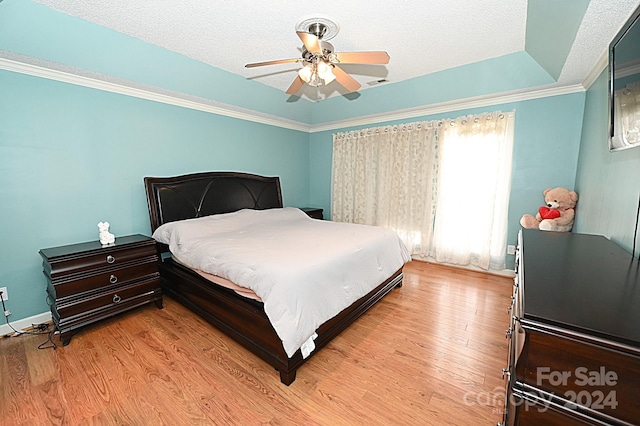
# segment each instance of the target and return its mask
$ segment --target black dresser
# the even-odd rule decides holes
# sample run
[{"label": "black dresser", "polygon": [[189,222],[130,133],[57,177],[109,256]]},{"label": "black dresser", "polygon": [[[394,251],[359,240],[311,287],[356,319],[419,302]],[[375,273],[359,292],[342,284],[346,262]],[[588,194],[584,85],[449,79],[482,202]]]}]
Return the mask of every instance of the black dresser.
[{"label": "black dresser", "polygon": [[503,425],[640,425],[640,263],[616,244],[601,236],[528,230],[522,230],[519,235],[510,322],[507,332],[509,343],[508,366],[502,371],[506,381],[506,400]]}]

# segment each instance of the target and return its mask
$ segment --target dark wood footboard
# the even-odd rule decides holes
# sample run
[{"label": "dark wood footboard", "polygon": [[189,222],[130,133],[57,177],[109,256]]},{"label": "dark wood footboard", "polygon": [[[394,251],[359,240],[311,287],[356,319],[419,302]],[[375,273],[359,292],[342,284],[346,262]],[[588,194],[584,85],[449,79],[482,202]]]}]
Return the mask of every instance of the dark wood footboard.
[{"label": "dark wood footboard", "polygon": [[238,295],[230,289],[217,285],[168,258],[161,265],[160,270],[163,291],[183,304],[279,371],[281,382],[289,386],[295,379],[297,369],[301,366],[312,356],[397,286],[401,286],[402,278],[402,269],[396,271],[392,276],[369,293],[320,327],[317,332],[318,336],[315,340],[316,348],[308,358],[303,358],[299,349],[290,359],[285,353],[282,343],[265,314],[262,303]]}]

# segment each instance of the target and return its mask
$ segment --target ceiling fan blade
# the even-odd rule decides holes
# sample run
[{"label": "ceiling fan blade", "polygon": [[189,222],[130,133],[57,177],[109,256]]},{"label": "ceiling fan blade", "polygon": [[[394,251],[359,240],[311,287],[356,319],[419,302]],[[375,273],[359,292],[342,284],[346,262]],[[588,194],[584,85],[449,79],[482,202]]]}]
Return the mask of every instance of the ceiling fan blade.
[{"label": "ceiling fan blade", "polygon": [[359,83],[348,74],[339,67],[334,65],[332,71],[336,77],[336,81],[341,85],[347,89],[350,93],[357,91],[361,87],[360,83]]},{"label": "ceiling fan blade", "polygon": [[318,37],[315,35],[307,32],[297,31],[299,37],[303,43],[308,52],[315,54],[322,54],[322,49],[320,45]]},{"label": "ceiling fan blade", "polygon": [[268,65],[280,64],[285,63],[299,62],[301,60],[299,59],[284,59],[282,60],[277,60],[261,62],[246,64],[245,67],[248,68],[258,67]]},{"label": "ceiling fan blade", "polygon": [[286,93],[292,95],[296,94],[304,84],[304,82],[298,75],[296,78],[287,90]]},{"label": "ceiling fan blade", "polygon": [[369,52],[350,52],[334,53],[340,63],[347,64],[388,64],[390,58],[387,52],[383,51],[373,51]]}]

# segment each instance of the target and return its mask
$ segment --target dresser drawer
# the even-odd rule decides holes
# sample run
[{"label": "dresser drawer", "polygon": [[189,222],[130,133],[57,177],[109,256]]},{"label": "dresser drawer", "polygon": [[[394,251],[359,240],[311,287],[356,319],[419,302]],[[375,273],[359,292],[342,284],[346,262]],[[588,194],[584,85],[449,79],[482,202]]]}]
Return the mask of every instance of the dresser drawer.
[{"label": "dresser drawer", "polygon": [[57,305],[57,312],[61,324],[74,321],[74,317],[80,317],[84,321],[94,313],[105,310],[119,311],[127,307],[130,303],[136,299],[143,298],[147,299],[155,293],[160,291],[160,281],[159,276],[131,284],[118,286],[92,296],[66,303],[60,302]]},{"label": "dresser drawer", "polygon": [[139,264],[135,263],[118,269],[113,269],[107,268],[94,275],[88,275],[81,278],[77,277],[73,277],[67,281],[58,282],[53,284],[55,295],[53,295],[58,303],[64,303],[66,298],[86,297],[84,293],[104,290],[107,287],[118,285],[124,285],[131,281],[149,276],[159,275],[157,262],[153,258],[149,258],[146,263]]},{"label": "dresser drawer", "polygon": [[98,253],[87,255],[75,255],[67,256],[50,263],[45,262],[43,266],[45,273],[48,273],[53,281],[66,275],[81,273],[85,271],[90,271],[107,267],[119,267],[124,263],[134,260],[150,256],[157,256],[155,245],[148,245],[146,246],[130,248],[126,247],[107,249]]},{"label": "dresser drawer", "polygon": [[601,422],[552,403],[539,395],[515,392],[509,396],[509,410],[514,415],[509,416],[510,420],[506,426],[563,426],[606,425],[607,423]]},{"label": "dresser drawer", "polygon": [[634,424],[640,419],[640,400],[637,395],[638,383],[640,383],[640,358],[588,342],[559,336],[545,331],[525,328],[526,344],[521,354],[516,371],[516,380],[526,386],[534,387],[555,396],[567,407],[575,407],[579,404],[581,410],[590,412],[593,417],[603,414]]}]

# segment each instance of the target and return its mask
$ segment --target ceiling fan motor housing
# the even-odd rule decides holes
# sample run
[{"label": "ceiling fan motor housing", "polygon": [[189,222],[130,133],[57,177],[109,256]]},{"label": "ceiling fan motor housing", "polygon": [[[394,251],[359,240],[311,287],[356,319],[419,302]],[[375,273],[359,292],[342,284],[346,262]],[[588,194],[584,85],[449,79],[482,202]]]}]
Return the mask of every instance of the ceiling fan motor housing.
[{"label": "ceiling fan motor housing", "polygon": [[309,62],[313,61],[314,57],[318,57],[322,59],[328,60],[329,56],[334,52],[334,46],[330,43],[321,40],[319,41],[322,51],[322,55],[315,55],[307,50],[303,45],[302,57],[305,61]]},{"label": "ceiling fan motor housing", "polygon": [[313,34],[320,39],[324,36],[327,30],[327,26],[322,23],[314,23],[309,26],[308,31],[308,32]]}]

